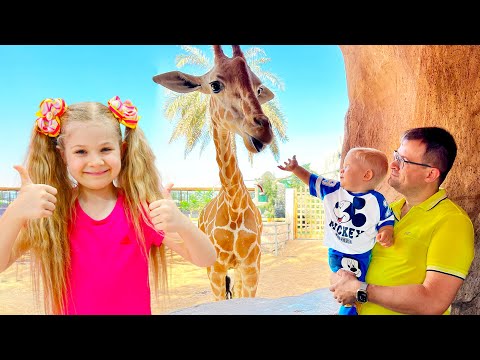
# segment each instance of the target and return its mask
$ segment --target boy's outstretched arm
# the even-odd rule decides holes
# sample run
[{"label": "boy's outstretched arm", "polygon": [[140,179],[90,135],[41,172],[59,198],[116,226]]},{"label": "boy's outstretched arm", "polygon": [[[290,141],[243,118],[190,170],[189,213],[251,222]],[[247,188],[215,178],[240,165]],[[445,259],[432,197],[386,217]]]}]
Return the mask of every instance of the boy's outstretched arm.
[{"label": "boy's outstretched arm", "polygon": [[152,202],[149,206],[151,219],[155,229],[165,231],[165,237],[163,242],[168,248],[176,252],[188,261],[198,266],[205,267],[213,265],[216,260],[216,250],[207,235],[203,232],[185,215],[178,209],[170,194],[173,184],[169,184],[162,191],[163,199]]},{"label": "boy's outstretched arm", "polygon": [[307,185],[309,185],[309,182],[311,174],[308,170],[299,165],[296,159],[296,154],[295,156],[294,154],[292,159],[288,158],[288,162],[284,162],[285,166],[279,165],[277,167],[282,170],[291,172]]}]

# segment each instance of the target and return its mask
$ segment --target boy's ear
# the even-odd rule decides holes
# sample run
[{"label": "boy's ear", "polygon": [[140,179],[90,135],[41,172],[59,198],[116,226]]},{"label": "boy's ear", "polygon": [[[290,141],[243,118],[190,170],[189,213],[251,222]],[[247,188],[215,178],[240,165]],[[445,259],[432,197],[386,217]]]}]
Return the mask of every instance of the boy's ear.
[{"label": "boy's ear", "polygon": [[373,174],[374,175],[372,170],[370,169],[368,169],[364,174],[363,180],[364,179],[365,181],[369,181],[373,178]]}]

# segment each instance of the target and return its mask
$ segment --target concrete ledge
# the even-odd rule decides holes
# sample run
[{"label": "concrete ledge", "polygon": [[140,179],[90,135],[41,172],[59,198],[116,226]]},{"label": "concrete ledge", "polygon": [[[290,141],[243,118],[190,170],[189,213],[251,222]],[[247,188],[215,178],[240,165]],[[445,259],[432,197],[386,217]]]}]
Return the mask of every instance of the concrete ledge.
[{"label": "concrete ledge", "polygon": [[274,299],[256,298],[239,298],[230,300],[220,301],[202,304],[192,307],[179,310],[169,313],[169,315],[332,315],[337,314],[339,305],[333,298],[332,293],[326,288],[322,288],[297,296],[293,296]]}]

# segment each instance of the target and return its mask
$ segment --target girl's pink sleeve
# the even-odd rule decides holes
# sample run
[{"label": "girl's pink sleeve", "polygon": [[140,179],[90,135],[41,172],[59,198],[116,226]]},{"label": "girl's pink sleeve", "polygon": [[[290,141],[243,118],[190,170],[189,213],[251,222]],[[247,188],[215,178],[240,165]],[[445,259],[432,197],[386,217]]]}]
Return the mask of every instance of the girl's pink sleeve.
[{"label": "girl's pink sleeve", "polygon": [[150,226],[144,223],[143,229],[145,236],[145,237],[147,244],[152,245],[159,246],[162,244],[165,234],[163,230],[158,230],[158,231]]}]

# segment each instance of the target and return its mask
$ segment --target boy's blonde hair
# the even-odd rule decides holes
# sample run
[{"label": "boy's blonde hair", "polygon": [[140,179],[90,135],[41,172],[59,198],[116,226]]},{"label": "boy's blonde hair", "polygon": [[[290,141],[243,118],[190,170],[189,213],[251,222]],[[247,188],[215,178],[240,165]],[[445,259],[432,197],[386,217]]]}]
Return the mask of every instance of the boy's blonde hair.
[{"label": "boy's blonde hair", "polygon": [[[41,279],[44,292],[44,305],[46,313],[61,314],[65,312],[68,289],[68,271],[70,267],[70,249],[68,228],[74,218],[74,204],[77,197],[76,186],[68,172],[59,150],[63,148],[64,137],[68,133],[70,124],[78,122],[104,124],[117,134],[120,146],[124,143],[125,148],[122,152],[121,167],[117,186],[123,190],[125,197],[125,209],[127,216],[133,225],[145,252],[145,238],[140,224],[141,219],[153,227],[149,217],[148,204],[162,198],[161,190],[161,179],[155,164],[155,157],[142,130],[137,126],[134,130],[126,127],[123,137],[119,122],[106,105],[96,102],[84,102],[70,105],[61,117],[61,130],[58,137],[49,137],[37,130],[37,124],[33,128],[26,163],[29,174],[33,182],[50,185],[58,189],[55,211],[51,217],[27,221],[27,225],[20,233],[14,249],[14,256],[18,257],[30,249],[33,261],[32,275],[33,275],[34,291],[38,294]],[[150,268],[154,283],[155,295],[158,295],[159,285],[161,289],[167,289],[167,279],[164,246],[157,247],[152,244],[150,255]]]},{"label": "boy's blonde hair", "polygon": [[349,154],[359,161],[367,168],[371,170],[373,174],[371,181],[374,189],[383,181],[388,171],[389,162],[387,156],[381,151],[377,149],[365,147],[356,147],[350,149],[347,154]]}]

